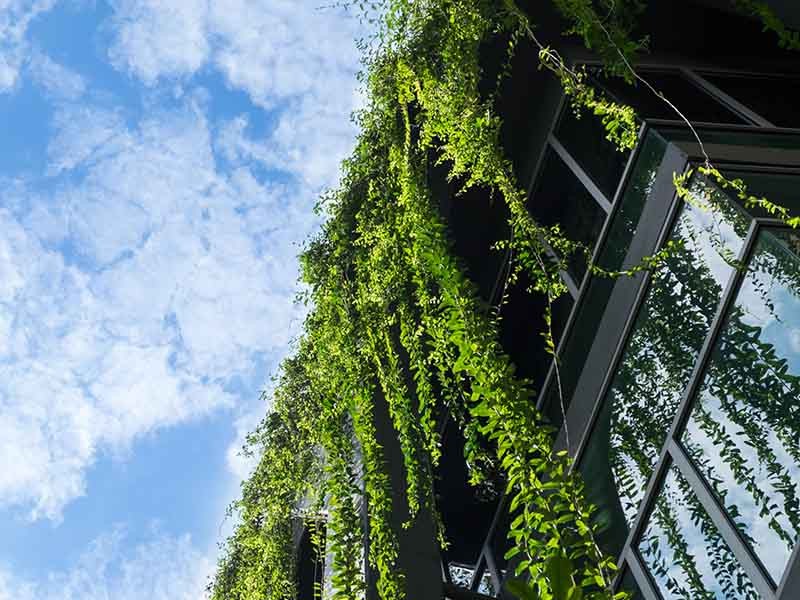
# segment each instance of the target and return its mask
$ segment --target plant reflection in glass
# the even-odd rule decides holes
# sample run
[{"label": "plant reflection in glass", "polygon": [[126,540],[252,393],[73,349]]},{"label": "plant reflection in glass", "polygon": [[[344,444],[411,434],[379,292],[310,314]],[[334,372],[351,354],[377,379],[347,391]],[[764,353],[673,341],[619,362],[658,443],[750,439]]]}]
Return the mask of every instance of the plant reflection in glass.
[{"label": "plant reflection in glass", "polygon": [[701,176],[694,176],[690,188],[693,194],[720,209],[712,212],[689,204],[683,208],[673,228],[671,240],[678,243],[675,250],[653,276],[647,295],[634,325],[589,443],[581,469],[593,488],[601,492],[591,500],[600,506],[602,518],[608,521],[606,546],[610,552],[618,552],[643,499],[646,486],[656,464],[679,403],[715,313],[725,285],[734,269],[732,258],[740,252],[750,219],[734,207],[723,193]]},{"label": "plant reflection in glass", "polygon": [[759,600],[759,595],[716,529],[708,515],[692,492],[688,483],[673,465],[667,474],[639,546],[640,553],[664,599],[707,600]]},{"label": "plant reflection in glass", "polygon": [[800,290],[800,262],[797,233],[773,230],[761,232],[745,277],[714,350],[691,414],[682,442],[712,487],[744,538],[756,553],[775,582],[779,582],[800,529],[800,507],[798,503],[798,485],[800,481]]},{"label": "plant reflection in glass", "polygon": [[[776,584],[780,579],[800,528],[800,356],[800,237],[782,229],[761,232],[739,292],[723,326],[681,441],[742,534]],[[608,479],[606,498],[596,499],[615,534],[606,536],[618,547],[635,516],[719,304],[723,289],[737,265],[736,261],[750,220],[707,181],[697,175],[690,186],[693,197],[721,209],[714,218],[699,206],[685,205],[670,236],[682,245],[655,276],[625,348],[619,369],[608,392],[582,468],[587,477]],[[638,547],[665,598],[759,598],[752,585],[687,484],[673,466],[660,492]],[[606,466],[590,458],[601,445],[607,445],[609,458]]]}]

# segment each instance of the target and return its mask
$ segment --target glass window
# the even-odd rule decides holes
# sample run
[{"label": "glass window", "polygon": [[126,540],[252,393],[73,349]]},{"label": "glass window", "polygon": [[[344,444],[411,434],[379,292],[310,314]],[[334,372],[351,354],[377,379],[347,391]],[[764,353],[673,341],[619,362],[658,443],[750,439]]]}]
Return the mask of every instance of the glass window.
[{"label": "glass window", "polygon": [[[646,71],[641,74],[656,91],[663,93],[690,121],[697,122],[736,124],[742,124],[746,122],[710,95],[685,78],[678,72],[654,71]],[[607,78],[597,74],[598,83],[619,101],[632,106],[641,117],[658,119],[681,120],[672,108],[642,83],[629,84],[620,78]]]},{"label": "glass window", "polygon": [[[598,265],[610,271],[620,270],[638,225],[644,205],[652,190],[655,177],[667,147],[666,140],[651,130],[645,139],[623,195],[614,214],[602,248],[597,259]],[[565,404],[571,400],[586,357],[586,350],[591,347],[597,328],[614,286],[614,279],[591,277],[584,298],[561,351],[560,375]],[[543,409],[553,424],[561,425],[561,405],[556,386],[551,382]]]},{"label": "glass window", "polygon": [[460,427],[454,419],[449,419],[446,425],[442,437],[442,458],[436,469],[434,482],[436,499],[439,515],[448,544],[447,559],[456,563],[473,564],[479,555],[494,515],[494,502],[488,502],[486,496],[491,490],[491,485],[480,488],[476,488],[469,483],[469,473],[467,465],[463,458],[464,454],[465,439]]},{"label": "glass window", "polygon": [[800,78],[792,77],[701,73],[702,77],[778,127],[800,127],[800,115],[797,110],[797,100],[800,96]]},{"label": "glass window", "polygon": [[[537,190],[529,202],[529,210],[539,223],[546,226],[560,225],[563,232],[571,240],[582,243],[591,250],[594,246],[602,227],[606,215],[595,200],[556,153],[548,148]],[[569,259],[568,270],[578,283],[580,282],[586,270],[584,253],[578,252]]]},{"label": "glass window", "polygon": [[709,330],[724,288],[733,271],[732,258],[738,255],[750,220],[716,186],[697,174],[690,182],[690,192],[703,202],[715,204],[719,210],[714,212],[686,205],[679,215],[670,238],[675,244],[675,249],[655,273],[626,344],[590,439],[580,467],[592,494],[591,500],[599,506],[608,523],[605,534],[609,551],[616,551],[635,517],[697,357]]},{"label": "glass window", "polygon": [[714,349],[681,441],[707,480],[745,540],[755,552],[775,582],[779,582],[800,531],[800,353],[800,235],[784,230],[766,230],[760,234],[745,277]]},{"label": "glass window", "polygon": [[599,118],[591,114],[582,114],[579,119],[571,108],[566,108],[563,112],[556,130],[555,136],[589,176],[610,202],[612,202],[631,152],[621,152],[606,139],[606,131]]},{"label": "glass window", "polygon": [[705,600],[756,600],[760,598],[752,583],[743,571],[706,512],[676,467],[671,466],[659,493],[638,547],[641,556],[664,599]]}]

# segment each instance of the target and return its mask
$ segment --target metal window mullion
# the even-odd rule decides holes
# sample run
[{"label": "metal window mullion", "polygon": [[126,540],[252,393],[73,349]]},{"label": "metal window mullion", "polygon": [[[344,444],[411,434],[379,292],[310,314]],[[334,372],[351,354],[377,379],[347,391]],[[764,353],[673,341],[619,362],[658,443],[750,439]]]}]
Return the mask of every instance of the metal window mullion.
[{"label": "metal window mullion", "polygon": [[794,600],[800,597],[800,543],[796,540],[795,545],[776,594],[776,597],[782,600]]},{"label": "metal window mullion", "polygon": [[481,579],[485,570],[485,558],[483,553],[481,553],[475,566],[475,570],[473,571],[473,575],[468,588],[472,591],[475,591],[479,587]]},{"label": "metal window mullion", "polygon": [[751,123],[760,127],[774,128],[776,126],[766,119],[695,72],[687,68],[681,68],[680,71],[684,76],[720,103],[743,119]]},{"label": "metal window mullion", "polygon": [[487,548],[491,547],[491,543],[496,532],[498,524],[506,510],[506,506],[508,498],[504,490],[501,495],[499,500],[483,545],[484,551]]},{"label": "metal window mullion", "polygon": [[565,270],[560,270],[559,273],[567,288],[573,300],[576,300],[579,294],[579,289],[577,285],[569,272]]},{"label": "metal window mullion", "polygon": [[448,555],[446,549],[442,548],[440,550],[440,562],[442,573],[443,582],[451,584],[453,583],[452,578],[449,567],[450,563]]},{"label": "metal window mullion", "polygon": [[[673,57],[646,55],[637,56],[637,62],[636,66],[647,71],[674,72],[684,68],[724,75],[734,75],[748,77],[763,77],[767,71],[770,77],[782,79],[796,77],[794,65],[791,70],[786,70],[773,72],[774,59],[767,64],[763,63],[757,65],[751,63],[745,68],[727,67],[712,63],[705,63],[683,57],[678,61]],[[595,56],[588,54],[579,61],[585,66],[604,67],[604,62]],[[785,69],[787,65],[782,62],[781,67]],[[761,69],[756,69],[759,65]]]},{"label": "metal window mullion", "polygon": [[484,547],[483,554],[493,587],[499,593],[501,586],[501,580],[498,568],[497,567],[491,547]]},{"label": "metal window mullion", "polygon": [[611,203],[606,196],[554,135],[551,133],[548,137],[548,142],[550,146],[569,169],[576,177],[597,203],[603,211],[608,215],[611,211]]},{"label": "metal window mullion", "polygon": [[651,576],[642,562],[637,551],[629,548],[625,555],[625,563],[645,600],[661,600],[661,595],[653,583]]},{"label": "metal window mullion", "polygon": [[662,448],[657,462],[653,472],[646,486],[644,495],[636,515],[627,535],[625,543],[618,559],[618,562],[635,551],[635,542],[640,538],[641,534],[645,527],[664,478],[665,478],[670,465],[670,460],[666,443]]},{"label": "metal window mullion", "polygon": [[505,491],[501,496],[496,509],[491,523],[483,543],[481,553],[478,559],[478,563],[485,561],[486,565],[489,570],[493,585],[499,590],[502,582],[498,571],[491,544],[493,538],[500,520],[505,511],[507,497]]},{"label": "metal window mullion", "polygon": [[548,148],[548,139],[552,136],[564,110],[566,103],[566,95],[562,93],[555,111],[555,118],[552,119],[537,159],[528,184],[526,197],[530,199],[532,196],[537,183],[540,178]]},{"label": "metal window mullion", "polygon": [[[712,129],[728,133],[728,132],[749,134],[765,134],[779,136],[796,136],[800,131],[800,127],[770,127],[758,128],[753,125],[748,124],[724,123],[718,123],[698,121],[692,121],[692,125],[697,129]],[[679,119],[663,118],[648,118],[647,122],[653,129],[674,128],[686,129],[687,127],[685,122]],[[701,159],[705,158],[700,156]]]},{"label": "metal window mullion", "polygon": [[[591,413],[587,422],[581,433],[573,453],[574,460],[572,468],[577,468],[594,427],[625,350],[630,335],[642,306],[645,301],[649,287],[651,276],[650,271],[646,271],[641,274],[641,280],[626,319],[612,349],[612,357],[604,376],[591,408]],[[650,252],[644,249],[642,256],[651,254],[662,248],[670,236],[683,204],[676,193],[672,190],[672,197],[656,239],[656,243]],[[683,161],[680,155],[670,158],[668,149],[659,166],[659,173],[668,160]],[[636,238],[634,237],[627,251],[630,252]],[[609,307],[613,298],[613,291],[609,299]],[[640,219],[646,214],[644,210]],[[599,341],[595,338],[593,345]],[[648,197],[647,203],[652,200]],[[627,263],[628,268],[632,265]]]},{"label": "metal window mullion", "polygon": [[772,600],[775,596],[774,589],[769,579],[764,573],[759,563],[743,541],[736,527],[717,501],[712,490],[693,464],[681,446],[672,438],[668,443],[669,447],[669,452],[673,461],[712,521],[718,532],[764,600]]},{"label": "metal window mullion", "polygon": [[[586,360],[573,393],[573,400],[567,408],[567,418],[556,439],[556,448],[564,449],[568,428],[572,435],[581,441],[570,451],[574,458],[573,468],[579,464],[580,456],[600,411],[613,370],[620,359],[622,339],[627,337],[631,314],[638,311],[642,300],[642,286],[647,273],[640,273],[633,277],[618,279],[613,288],[606,308],[600,320],[594,341],[588,351]],[[666,149],[657,170],[655,179],[638,221],[635,234],[629,245],[623,264],[624,268],[639,264],[642,258],[655,252],[669,233],[671,223],[679,203],[673,184],[674,173],[686,169],[686,156],[675,144],[670,144]],[[621,320],[614,315],[623,315]]]},{"label": "metal window mullion", "polygon": [[[535,187],[540,178],[549,145],[549,139],[553,137],[553,132],[563,113],[566,102],[566,98],[565,94],[561,93],[555,112],[555,116],[551,121],[545,139],[533,170],[531,176],[527,189],[526,198],[531,199]],[[575,299],[578,297],[579,288],[570,274],[562,269],[559,273],[571,296]],[[547,252],[551,259],[560,260],[556,252],[547,244],[543,241]]]},{"label": "metal window mullion", "polygon": [[[574,301],[577,297],[579,292],[579,288],[570,274],[565,270],[559,270],[559,275],[566,286]],[[545,249],[547,255],[552,261],[559,262],[562,260],[554,249],[544,239],[540,239],[541,244]]]}]

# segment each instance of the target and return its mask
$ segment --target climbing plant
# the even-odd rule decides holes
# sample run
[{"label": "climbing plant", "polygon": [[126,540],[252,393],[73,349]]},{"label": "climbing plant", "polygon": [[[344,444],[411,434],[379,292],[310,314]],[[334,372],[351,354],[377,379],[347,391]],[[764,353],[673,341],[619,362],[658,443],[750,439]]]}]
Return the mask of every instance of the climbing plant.
[{"label": "climbing plant", "polygon": [[744,14],[758,18],[762,22],[764,30],[773,32],[777,36],[779,46],[786,49],[795,51],[800,50],[800,33],[789,28],[784,24],[767,3],[761,0],[731,0],[734,7],[739,11]]},{"label": "climbing plant", "polygon": [[[510,237],[500,244],[513,258],[509,277],[527,276],[531,291],[547,299],[543,318],[546,349],[555,356],[550,306],[566,290],[559,275],[570,256],[589,252],[556,228],[537,224],[525,206],[526,197],[501,146],[501,120],[496,109],[497,89],[521,40],[535,44],[540,66],[557,76],[574,109],[600,118],[609,140],[624,150],[637,144],[638,123],[632,109],[612,102],[590,84],[586,71],[566,64],[556,51],[539,42],[534,25],[512,0],[383,0],[364,9],[381,17],[375,36],[363,41],[366,107],[355,115],[361,131],[352,155],[343,163],[340,187],[322,196],[318,208],[327,220],[300,256],[309,312],[303,333],[274,383],[268,415],[247,442],[260,461],[231,509],[239,523],[226,545],[209,590],[215,600],[282,600],[295,594],[294,547],[302,523],[328,522],[324,551],[331,559],[330,597],[361,598],[365,590],[364,559],[376,574],[376,589],[383,600],[403,599],[407,576],[398,567],[397,495],[403,495],[404,526],[410,526],[422,511],[436,514],[432,477],[441,455],[439,417],[452,414],[466,435],[465,458],[475,485],[499,468],[510,500],[512,548],[507,555],[528,583],[516,585],[517,593],[533,598],[612,600],[628,597],[612,590],[616,566],[595,541],[599,525],[567,452],[553,452],[554,430],[534,408],[532,383],[519,376],[499,340],[500,312],[488,308],[458,262],[428,183],[433,165],[445,165],[451,181],[464,191],[477,186],[491,190],[507,207]],[[634,80],[634,55],[646,47],[646,39],[633,40],[630,33],[643,4],[638,0],[552,0],[575,34],[602,58],[608,74]],[[402,452],[406,489],[392,489],[384,451],[376,436],[376,412],[384,402]],[[488,93],[480,53],[487,41],[506,40],[506,59]],[[749,198],[742,182],[728,182],[709,164],[704,168]],[[666,254],[653,256],[626,274],[655,265]],[[596,274],[620,276],[591,266]],[[769,209],[766,199],[749,200]]]}]

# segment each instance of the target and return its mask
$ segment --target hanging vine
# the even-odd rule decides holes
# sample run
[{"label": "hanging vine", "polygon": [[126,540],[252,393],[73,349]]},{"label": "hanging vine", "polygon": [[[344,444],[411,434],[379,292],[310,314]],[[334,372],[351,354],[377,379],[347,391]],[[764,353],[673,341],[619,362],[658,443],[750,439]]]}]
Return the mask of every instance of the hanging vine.
[{"label": "hanging vine", "polygon": [[[513,519],[509,534],[517,573],[530,583],[514,589],[525,597],[562,600],[620,600],[628,594],[612,590],[617,566],[597,545],[598,524],[567,452],[553,452],[554,430],[534,407],[531,382],[519,377],[499,341],[499,312],[487,310],[451,249],[446,228],[427,183],[432,162],[447,165],[450,179],[464,190],[477,186],[489,189],[508,206],[510,237],[499,245],[509,251],[511,281],[525,273],[532,292],[546,297],[548,308],[566,289],[559,275],[570,255],[589,252],[558,229],[535,222],[525,205],[526,197],[500,144],[501,120],[494,106],[496,92],[482,93],[481,46],[496,35],[508,39],[508,60],[522,38],[537,45],[539,66],[556,74],[575,111],[587,111],[601,120],[609,140],[622,150],[636,145],[639,127],[632,109],[612,102],[590,84],[586,71],[567,65],[557,52],[540,43],[526,14],[510,0],[385,0],[376,7],[384,22],[374,38],[364,43],[364,82],[369,104],[356,116],[361,133],[352,156],[344,162],[340,187],[321,198],[319,208],[328,219],[300,257],[310,313],[294,356],[284,362],[267,417],[247,442],[261,460],[232,509],[241,521],[223,552],[216,578],[208,587],[215,600],[283,600],[294,595],[293,527],[326,520],[328,533],[324,550],[331,560],[331,595],[337,599],[362,598],[365,591],[364,559],[377,574],[376,587],[381,600],[403,599],[407,574],[398,569],[397,507],[384,453],[376,434],[376,411],[385,404],[402,452],[406,484],[403,526],[410,526],[424,510],[436,514],[432,473],[441,456],[438,418],[447,412],[462,426],[466,439],[465,456],[473,483],[481,483],[492,468],[502,470]],[[630,32],[643,4],[637,0],[552,0],[578,36],[603,59],[608,74],[634,79],[633,56],[646,47],[646,39],[631,41]],[[791,219],[766,199],[751,198],[740,181],[728,181],[708,163],[706,174],[735,189],[744,200]],[[669,246],[623,273],[609,273],[591,264],[595,274],[618,276],[653,267],[676,249]],[[542,315],[547,349],[554,356],[556,345],[550,330],[551,310]],[[674,180],[680,192],[686,194],[686,176]],[[552,248],[563,258],[552,261]],[[508,71],[502,66],[497,85]]]}]

